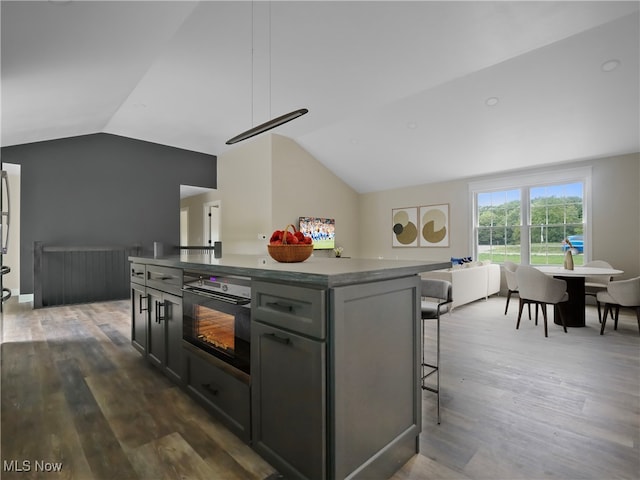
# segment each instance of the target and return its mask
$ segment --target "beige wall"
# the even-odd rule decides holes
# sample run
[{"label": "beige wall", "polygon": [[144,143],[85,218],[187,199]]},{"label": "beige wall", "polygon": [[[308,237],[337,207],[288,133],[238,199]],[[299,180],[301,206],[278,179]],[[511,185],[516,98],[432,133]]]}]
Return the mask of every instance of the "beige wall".
[{"label": "beige wall", "polygon": [[[273,134],[273,220],[272,229],[283,229],[288,223],[298,227],[299,216],[310,216],[336,218],[336,245],[344,247],[344,256],[355,255],[359,244],[357,224],[358,212],[358,194],[350,187],[291,139]],[[332,251],[317,251],[315,255],[333,255]]]},{"label": "beige wall", "polygon": [[[640,154],[635,154],[561,164],[553,167],[536,168],[514,172],[363,194],[354,191],[290,138],[269,134],[241,145],[218,157],[219,173],[219,187],[222,197],[222,229],[223,251],[227,253],[266,253],[266,241],[256,240],[259,233],[269,234],[274,230],[283,228],[290,223],[296,225],[299,215],[336,217],[337,244],[345,247],[345,255],[369,258],[448,260],[453,257],[470,255],[472,251],[470,218],[471,214],[469,183],[510,175],[529,173],[546,173],[552,180],[554,170],[581,167],[592,167],[592,258],[606,260],[626,272],[623,278],[640,275]],[[450,207],[450,246],[445,248],[392,248],[391,243],[391,208],[448,203]]]},{"label": "beige wall", "polygon": [[[356,221],[358,205],[357,193],[348,186],[291,139],[277,135],[268,134],[242,144],[223,154],[218,156],[218,184],[221,200],[221,208],[223,253],[266,254],[268,240],[257,239],[260,234],[270,235],[275,229],[283,229],[289,224],[298,225],[299,216],[324,216],[336,219],[337,243],[345,248],[345,255],[355,252],[358,242]],[[326,250],[315,255],[330,255]]]},{"label": "beige wall", "polygon": [[593,214],[592,218],[593,258],[606,260],[617,268],[625,271],[624,279],[640,275],[640,197],[640,154],[635,154],[604,159],[587,163],[593,165],[592,190],[593,188],[592,204]]},{"label": "beige wall", "polygon": [[[359,196],[360,236],[362,240],[358,255],[373,258],[377,257],[407,259],[447,260],[453,256],[470,255],[472,249],[470,224],[471,212],[468,186],[470,182],[489,179],[497,176],[485,176],[450,182],[436,183],[366,194]],[[593,259],[602,259],[625,271],[624,278],[640,275],[640,153],[623,156],[562,164],[558,166],[532,169],[525,173],[549,172],[549,179],[553,179],[553,171],[573,167],[592,166],[592,209]],[[450,203],[451,246],[447,248],[391,248],[391,208],[436,204]],[[526,171],[504,173],[516,175]]]},{"label": "beige wall", "polygon": [[270,235],[272,225],[272,182],[271,135],[263,135],[239,145],[225,153],[218,156],[218,187],[221,197],[221,234],[223,253],[242,254],[266,254],[266,241],[258,240],[258,235],[262,233]]},{"label": "beige wall", "polygon": [[204,205],[221,199],[221,194],[217,189],[197,195],[181,200],[180,205],[181,209],[188,208],[188,242],[189,246],[202,246],[206,244],[204,232]]}]

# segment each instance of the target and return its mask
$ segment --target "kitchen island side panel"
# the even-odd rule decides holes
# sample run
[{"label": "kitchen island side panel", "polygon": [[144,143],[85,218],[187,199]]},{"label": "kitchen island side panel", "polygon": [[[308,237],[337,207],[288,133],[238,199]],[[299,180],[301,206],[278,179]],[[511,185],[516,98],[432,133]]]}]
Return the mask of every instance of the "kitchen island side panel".
[{"label": "kitchen island side panel", "polygon": [[421,430],[421,393],[419,388],[420,330],[420,281],[418,275],[402,278],[332,289],[329,351],[330,413],[332,478],[387,478],[400,468],[418,449],[418,436]]}]

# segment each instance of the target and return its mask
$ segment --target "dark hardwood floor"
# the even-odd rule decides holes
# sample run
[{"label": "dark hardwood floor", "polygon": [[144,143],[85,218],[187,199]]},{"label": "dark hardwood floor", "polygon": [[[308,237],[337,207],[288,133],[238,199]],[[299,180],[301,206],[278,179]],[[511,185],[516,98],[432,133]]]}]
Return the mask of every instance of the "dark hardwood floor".
[{"label": "dark hardwood floor", "polygon": [[[609,324],[605,335],[600,337],[596,309],[588,306],[586,328],[572,329],[566,334],[552,322],[546,339],[541,326],[523,319],[519,330],[515,330],[516,307],[505,317],[503,296],[463,306],[442,318],[442,424],[436,425],[434,393],[423,391],[423,432],[421,436],[421,453],[408,462],[392,479],[640,479],[640,339],[634,313],[622,311],[617,332]],[[150,479],[173,478],[214,479],[265,479],[275,470],[146,362],[130,344],[129,302],[121,301],[34,310],[12,299],[5,310],[1,373],[1,454],[3,479]],[[430,351],[433,339],[426,340]]]}]

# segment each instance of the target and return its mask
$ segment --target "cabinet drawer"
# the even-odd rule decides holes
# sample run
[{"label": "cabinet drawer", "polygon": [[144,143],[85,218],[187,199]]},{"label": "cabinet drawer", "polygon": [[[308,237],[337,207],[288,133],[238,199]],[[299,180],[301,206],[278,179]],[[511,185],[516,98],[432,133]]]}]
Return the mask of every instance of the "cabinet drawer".
[{"label": "cabinet drawer", "polygon": [[187,388],[190,392],[194,396],[217,417],[242,438],[248,442],[250,436],[250,388],[248,384],[220,369],[213,363],[204,358],[206,354],[193,352],[190,348],[185,347],[184,352],[187,365]]},{"label": "cabinet drawer", "polygon": [[325,311],[326,305],[326,291],[308,288],[255,281],[253,285],[252,310],[252,318],[259,321],[319,339],[325,339],[326,333]]},{"label": "cabinet drawer", "polygon": [[146,265],[146,285],[165,292],[171,293],[175,295],[182,296],[181,290],[183,279],[183,274],[182,270],[176,268],[152,265]]},{"label": "cabinet drawer", "polygon": [[137,263],[131,263],[130,278],[132,283],[140,284],[141,285],[145,285],[146,275],[146,265]]}]

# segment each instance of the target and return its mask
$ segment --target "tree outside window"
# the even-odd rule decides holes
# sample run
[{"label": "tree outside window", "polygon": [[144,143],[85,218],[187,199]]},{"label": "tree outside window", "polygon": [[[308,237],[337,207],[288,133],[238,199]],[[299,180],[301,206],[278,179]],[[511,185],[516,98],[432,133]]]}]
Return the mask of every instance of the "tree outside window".
[{"label": "tree outside window", "polygon": [[521,250],[520,241],[522,221],[520,193],[519,189],[511,190],[479,193],[477,197],[477,216],[478,220],[477,233],[477,255],[479,260],[490,260],[495,263],[502,263],[507,260],[516,263],[520,263],[521,257]]},{"label": "tree outside window", "polygon": [[[476,255],[479,260],[490,260],[496,263],[507,261],[521,264],[524,257],[532,265],[562,265],[566,248],[562,242],[568,238],[584,240],[584,182],[572,182],[563,184],[536,186],[486,192],[476,192]],[[581,266],[584,262],[582,253],[574,256],[574,263]]]},{"label": "tree outside window", "polygon": [[[530,238],[530,264],[562,264],[565,252],[562,242],[567,238],[579,235],[584,236],[583,209],[583,186],[581,182],[567,184],[535,187],[529,189],[530,207],[530,220],[529,224]],[[583,255],[576,255],[573,262],[578,265],[583,264]]]}]

